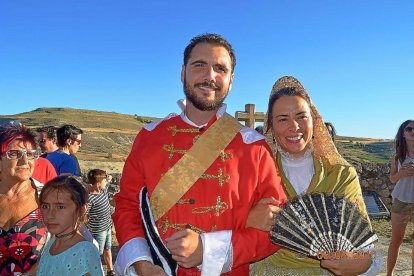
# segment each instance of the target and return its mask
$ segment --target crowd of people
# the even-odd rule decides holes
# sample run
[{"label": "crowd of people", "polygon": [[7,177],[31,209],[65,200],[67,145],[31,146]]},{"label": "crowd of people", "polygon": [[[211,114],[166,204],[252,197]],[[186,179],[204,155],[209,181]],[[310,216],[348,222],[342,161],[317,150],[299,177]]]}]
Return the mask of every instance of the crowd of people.
[{"label": "crowd of people", "polygon": [[[137,135],[123,169],[119,192],[114,196],[115,210],[113,215],[108,197],[108,184],[112,177],[101,169],[91,169],[84,180],[76,155],[82,144],[83,130],[73,125],[46,126],[33,131],[14,120],[0,127],[0,275],[104,275],[103,262],[106,266],[106,275],[378,275],[382,258],[377,254],[366,254],[359,258],[315,258],[301,255],[271,242],[269,232],[278,221],[278,214],[285,203],[299,196],[312,193],[333,194],[354,203],[365,220],[369,220],[356,170],[338,152],[335,146],[336,131],[332,124],[324,121],[302,83],[294,77],[286,76],[278,79],[271,90],[265,125],[255,130],[244,126],[226,112],[225,100],[233,84],[236,58],[232,45],[218,34],[204,34],[191,39],[185,49],[181,74],[185,99],[178,102],[182,112],[146,125]],[[396,138],[396,154],[391,160],[391,182],[397,183],[393,192],[392,223],[392,237],[388,252],[387,273],[392,275],[406,226],[413,215],[414,205],[414,120],[407,120],[399,128]],[[113,222],[120,249],[113,266],[111,249]],[[366,252],[377,252],[372,244],[362,250]]]},{"label": "crowd of people", "polygon": [[[37,129],[37,133],[16,121],[9,121],[0,127],[0,144],[1,152],[0,175],[0,275],[81,275],[104,275],[100,255],[107,266],[107,275],[115,275],[110,251],[112,222],[106,182],[111,177],[101,170],[90,170],[89,184],[82,181],[80,167],[75,155],[81,145],[81,129],[72,125],[65,125],[58,127],[49,126]],[[94,175],[95,171],[99,171],[99,175]]]}]

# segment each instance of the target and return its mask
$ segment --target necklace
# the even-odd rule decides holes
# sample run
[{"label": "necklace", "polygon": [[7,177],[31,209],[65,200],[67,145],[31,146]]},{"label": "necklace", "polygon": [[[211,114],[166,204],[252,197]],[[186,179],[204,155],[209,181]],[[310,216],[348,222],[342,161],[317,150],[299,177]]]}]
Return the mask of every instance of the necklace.
[{"label": "necklace", "polygon": [[54,236],[58,239],[59,239],[70,236],[74,234],[75,234],[76,230],[75,229],[67,233],[63,234],[57,234]]},{"label": "necklace", "polygon": [[285,159],[290,160],[302,160],[307,158],[313,154],[314,148],[312,144],[310,144],[302,156],[298,157],[293,156],[291,153],[284,151],[278,143],[276,143],[277,150]]}]

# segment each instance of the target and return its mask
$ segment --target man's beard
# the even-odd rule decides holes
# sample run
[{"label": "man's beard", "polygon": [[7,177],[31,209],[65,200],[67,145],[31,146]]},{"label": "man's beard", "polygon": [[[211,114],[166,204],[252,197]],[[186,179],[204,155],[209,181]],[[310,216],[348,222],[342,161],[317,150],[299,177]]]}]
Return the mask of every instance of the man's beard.
[{"label": "man's beard", "polygon": [[[216,98],[212,101],[208,101],[200,97],[194,92],[193,88],[189,87],[187,84],[186,78],[184,77],[183,89],[187,100],[191,102],[196,108],[202,111],[211,111],[216,110],[221,107],[228,94],[228,90],[226,91],[227,93],[221,98]],[[216,90],[221,88],[217,87],[214,83],[202,82],[204,83],[196,84],[196,86],[199,85],[205,87],[211,88]]]}]

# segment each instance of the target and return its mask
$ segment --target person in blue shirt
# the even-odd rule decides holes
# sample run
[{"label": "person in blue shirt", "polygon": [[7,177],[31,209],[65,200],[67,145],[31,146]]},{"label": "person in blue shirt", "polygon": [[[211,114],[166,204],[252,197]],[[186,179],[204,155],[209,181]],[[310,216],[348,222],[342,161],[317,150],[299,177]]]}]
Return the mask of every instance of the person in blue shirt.
[{"label": "person in blue shirt", "polygon": [[57,144],[59,149],[53,152],[49,153],[46,157],[52,164],[55,168],[58,175],[67,174],[75,175],[76,176],[80,176],[81,174],[77,161],[72,155],[76,154],[81,146],[82,140],[82,135],[83,131],[79,128],[73,125],[68,124],[60,127],[56,130]]}]

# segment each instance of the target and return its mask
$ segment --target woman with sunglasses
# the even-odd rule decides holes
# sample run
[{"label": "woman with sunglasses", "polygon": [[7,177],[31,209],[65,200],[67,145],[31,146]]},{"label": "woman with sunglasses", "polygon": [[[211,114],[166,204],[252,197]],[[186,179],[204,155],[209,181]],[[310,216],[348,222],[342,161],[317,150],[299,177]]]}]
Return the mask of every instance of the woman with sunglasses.
[{"label": "woman with sunglasses", "polygon": [[38,205],[38,197],[43,184],[31,178],[35,165],[35,160],[39,155],[39,151],[37,150],[36,137],[29,129],[20,124],[15,125],[10,124],[4,127],[0,127],[0,170],[1,174],[0,185],[0,275],[20,275],[30,270],[38,260],[42,249],[46,239],[46,229]]},{"label": "woman with sunglasses", "polygon": [[77,159],[76,159],[75,155],[81,146],[82,141],[81,138],[83,131],[79,128],[73,125],[63,125],[56,130],[57,144],[59,149],[48,154],[46,157],[53,165],[58,175],[71,175],[80,176],[81,174]]},{"label": "woman with sunglasses", "polygon": [[[396,262],[399,253],[399,249],[404,237],[406,227],[409,220],[414,218],[414,120],[407,120],[400,125],[395,140],[396,155],[391,160],[390,181],[396,184],[391,195],[393,199],[391,213],[392,232],[391,241],[388,249],[387,268],[387,275],[392,275]],[[413,264],[414,262],[414,256],[412,252],[412,274],[414,274]]]}]

